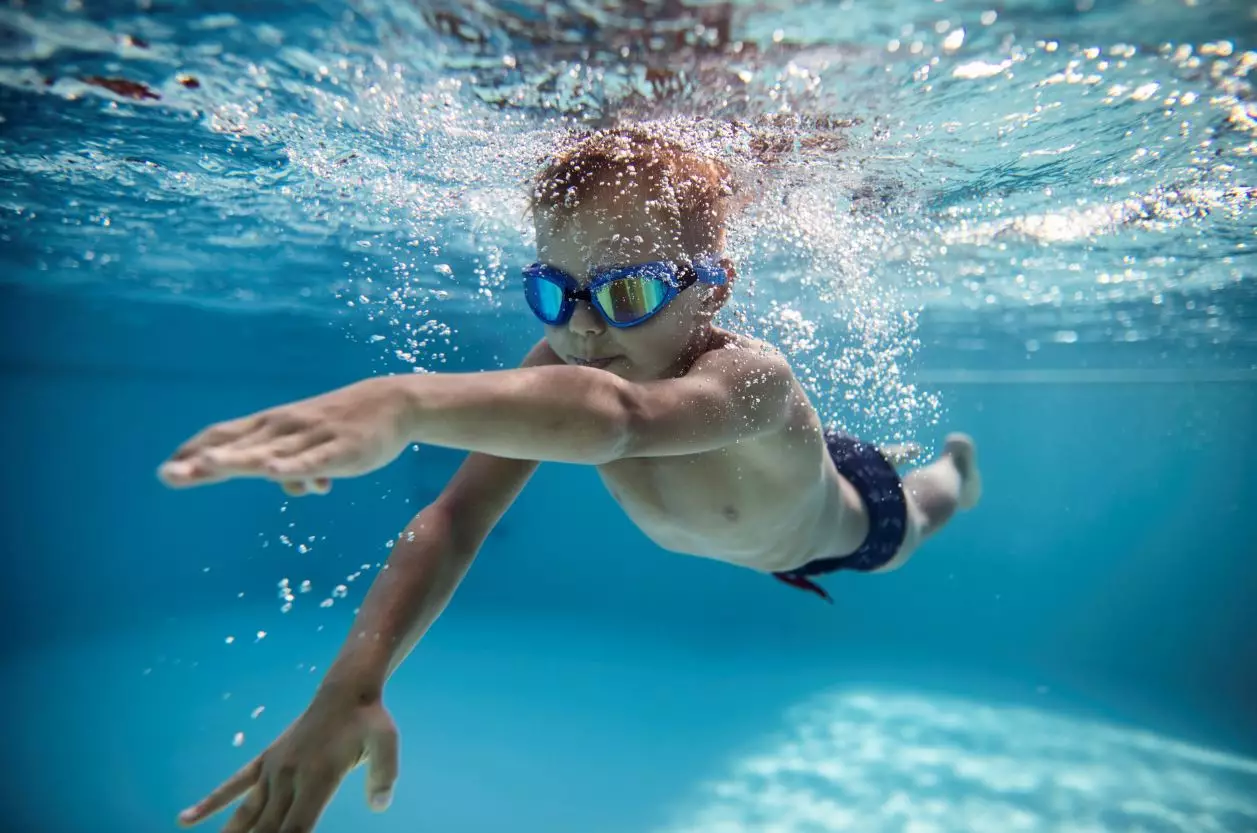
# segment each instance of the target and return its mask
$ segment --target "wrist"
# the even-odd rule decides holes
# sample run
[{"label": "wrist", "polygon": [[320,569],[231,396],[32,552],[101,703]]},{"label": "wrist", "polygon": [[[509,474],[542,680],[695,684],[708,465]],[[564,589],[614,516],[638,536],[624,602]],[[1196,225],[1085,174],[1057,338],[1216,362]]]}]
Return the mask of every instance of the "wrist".
[{"label": "wrist", "polygon": [[328,703],[334,703],[343,707],[353,707],[367,705],[381,701],[385,679],[383,674],[359,674],[348,672],[348,669],[339,668],[334,664],[316,691],[314,700]]},{"label": "wrist", "polygon": [[432,383],[437,374],[422,374],[399,375],[389,378],[393,384],[392,397],[397,404],[399,430],[408,443],[418,443],[423,441],[421,437],[424,424],[432,412]]},{"label": "wrist", "polygon": [[317,696],[337,701],[361,704],[379,700],[390,672],[391,662],[390,652],[383,638],[370,636],[356,623],[348,639],[328,670],[318,689]]},{"label": "wrist", "polygon": [[419,374],[408,375],[396,374],[370,380],[380,386],[379,400],[384,410],[393,414],[395,429],[400,437],[407,443],[419,442],[419,431],[421,419],[420,411],[424,398],[419,389],[423,386],[424,376]]}]

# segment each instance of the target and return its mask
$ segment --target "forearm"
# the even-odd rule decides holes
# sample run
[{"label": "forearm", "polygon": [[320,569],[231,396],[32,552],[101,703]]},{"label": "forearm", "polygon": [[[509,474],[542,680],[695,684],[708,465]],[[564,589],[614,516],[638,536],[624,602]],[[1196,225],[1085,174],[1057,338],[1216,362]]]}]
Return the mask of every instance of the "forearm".
[{"label": "forearm", "polygon": [[395,545],[385,566],[377,576],[360,607],[349,635],[320,687],[320,691],[361,700],[378,699],[386,681],[444,609],[474,558],[474,550],[463,552],[457,548],[448,517],[438,507],[430,506],[417,515]]},{"label": "forearm", "polygon": [[616,459],[625,445],[630,425],[629,387],[615,375],[594,369],[568,366],[545,366],[469,374],[433,374],[403,378],[410,399],[408,435],[415,442],[475,451],[512,459],[596,464]]}]

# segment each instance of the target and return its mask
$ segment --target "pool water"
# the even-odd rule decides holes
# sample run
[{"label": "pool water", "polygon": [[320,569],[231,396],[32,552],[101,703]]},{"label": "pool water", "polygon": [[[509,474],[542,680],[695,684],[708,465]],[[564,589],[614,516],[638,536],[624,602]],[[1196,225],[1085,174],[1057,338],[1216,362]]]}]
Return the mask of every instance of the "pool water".
[{"label": "pool water", "polygon": [[727,322],[787,348],[824,416],[879,440],[911,439],[933,448],[954,428],[975,436],[983,464],[985,497],[899,573],[826,579],[834,606],[743,569],[661,553],[633,528],[582,467],[545,465],[490,539],[449,609],[390,683],[385,699],[402,732],[402,773],[392,809],[371,815],[358,771],[343,786],[318,830],[723,833],[731,831],[1257,831],[1257,564],[1249,502],[1257,487],[1257,294],[1254,290],[1257,18],[1240,2],[605,4],[328,2],[314,3],[12,3],[0,8],[0,261],[5,586],[0,710],[13,764],[0,792],[5,831],[157,831],[265,746],[304,708],[398,532],[455,471],[460,454],[426,447],[323,498],[292,500],[258,482],[176,493],[162,489],[153,470],[178,442],[205,424],[380,373],[510,367],[538,335],[513,277],[530,252],[522,183],[558,133],[580,124],[642,119],[729,157],[763,194],[731,232],[742,276]]}]

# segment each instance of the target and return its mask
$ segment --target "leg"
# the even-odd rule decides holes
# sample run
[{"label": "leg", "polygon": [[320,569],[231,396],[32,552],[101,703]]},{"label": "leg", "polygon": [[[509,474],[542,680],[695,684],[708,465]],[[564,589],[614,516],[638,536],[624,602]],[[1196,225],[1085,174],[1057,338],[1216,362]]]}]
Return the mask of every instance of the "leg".
[{"label": "leg", "polygon": [[903,543],[893,559],[881,569],[887,571],[896,569],[906,563],[920,544],[941,529],[957,510],[971,509],[977,504],[981,493],[981,480],[976,461],[976,449],[972,439],[965,434],[952,434],[947,437],[943,453],[931,463],[910,473],[903,478],[903,486],[908,505],[909,527]]},{"label": "leg", "polygon": [[904,488],[910,502],[919,510],[923,524],[922,541],[941,529],[957,510],[971,509],[977,504],[981,490],[981,482],[976,460],[976,448],[971,438],[963,434],[952,434],[947,437],[943,453],[933,462],[908,474],[904,479]]}]

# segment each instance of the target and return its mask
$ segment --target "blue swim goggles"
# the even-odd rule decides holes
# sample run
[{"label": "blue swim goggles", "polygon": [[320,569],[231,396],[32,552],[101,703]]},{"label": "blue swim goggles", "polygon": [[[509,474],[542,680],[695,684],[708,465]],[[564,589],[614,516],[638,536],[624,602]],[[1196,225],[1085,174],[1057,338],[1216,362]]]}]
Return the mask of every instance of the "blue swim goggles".
[{"label": "blue swim goggles", "polygon": [[723,286],[727,280],[726,270],[712,258],[703,258],[692,263],[677,265],[670,261],[659,261],[595,270],[590,274],[587,286],[583,287],[566,272],[538,262],[523,269],[525,297],[534,314],[547,325],[560,326],[570,319],[577,301],[587,301],[611,327],[626,328],[641,324],[660,312],[682,291],[697,282]]}]

